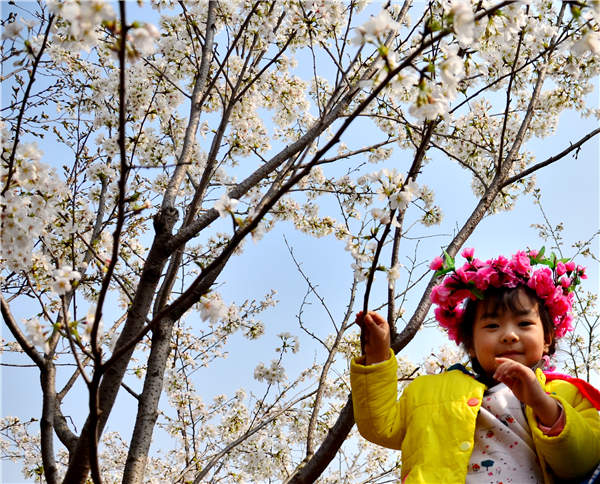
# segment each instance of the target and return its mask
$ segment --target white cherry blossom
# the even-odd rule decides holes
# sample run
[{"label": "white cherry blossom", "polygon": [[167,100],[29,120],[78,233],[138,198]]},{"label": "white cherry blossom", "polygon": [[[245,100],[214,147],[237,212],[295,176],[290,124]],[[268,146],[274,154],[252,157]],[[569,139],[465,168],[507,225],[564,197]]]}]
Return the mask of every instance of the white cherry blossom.
[{"label": "white cherry blossom", "polygon": [[201,299],[200,304],[200,315],[202,319],[215,323],[222,321],[227,316],[227,308],[220,296],[215,293],[211,293]]},{"label": "white cherry blossom", "polygon": [[379,42],[383,34],[397,31],[399,27],[398,23],[395,22],[387,10],[383,9],[375,16],[373,16],[361,26],[357,28],[357,33],[354,39],[354,43],[373,42]]},{"label": "white cherry blossom", "polygon": [[12,22],[4,25],[1,37],[3,41],[4,40],[9,39],[14,40],[20,33],[23,27],[23,25],[19,19],[17,19]]},{"label": "white cherry blossom", "polygon": [[60,296],[64,295],[72,290],[72,284],[80,280],[82,275],[77,271],[73,270],[72,266],[63,266],[58,269],[54,271],[53,275],[54,281],[51,287],[56,294]]},{"label": "white cherry blossom", "polygon": [[134,48],[141,56],[147,56],[154,53],[156,47],[155,44],[155,40],[159,38],[160,34],[156,27],[153,24],[147,23],[141,27],[137,27],[131,30],[129,34]]},{"label": "white cherry blossom", "polygon": [[450,0],[449,12],[452,17],[453,21],[452,25],[457,38],[461,44],[466,45],[473,41],[474,31],[474,14],[470,3],[466,0]]},{"label": "white cherry blossom", "polygon": [[48,331],[46,327],[42,324],[38,318],[31,318],[29,319],[23,320],[29,337],[32,343],[36,346],[40,347],[43,351],[47,353],[49,349],[49,346],[47,341],[48,337]]},{"label": "white cherry blossom", "polygon": [[214,209],[218,211],[220,217],[226,217],[234,212],[240,200],[230,198],[225,192],[221,197],[214,205]]},{"label": "white cherry blossom", "polygon": [[573,55],[579,56],[588,53],[588,52],[596,56],[600,56],[600,32],[592,31],[591,30],[584,34],[582,38],[575,43],[572,48]]}]

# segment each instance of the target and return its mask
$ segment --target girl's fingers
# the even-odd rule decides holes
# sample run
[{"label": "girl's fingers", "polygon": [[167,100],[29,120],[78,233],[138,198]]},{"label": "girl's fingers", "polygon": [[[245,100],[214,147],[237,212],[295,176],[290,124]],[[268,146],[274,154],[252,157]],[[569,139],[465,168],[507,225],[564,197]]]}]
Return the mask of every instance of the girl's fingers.
[{"label": "girl's fingers", "polygon": [[384,336],[388,331],[389,333],[387,322],[384,318],[377,313],[371,311],[367,312],[359,311],[356,315],[355,323],[361,328],[363,334],[363,338],[365,338],[370,334]]},{"label": "girl's fingers", "polygon": [[497,358],[500,364],[494,373],[493,378],[498,381],[504,383],[514,391],[518,387],[531,385],[537,380],[532,370],[518,362],[508,359],[503,359]]},{"label": "girl's fingers", "polygon": [[359,311],[356,315],[355,319],[355,323],[360,327],[362,328],[364,324],[364,320],[363,311]]},{"label": "girl's fingers", "polygon": [[369,312],[368,316],[370,316],[374,322],[378,325],[387,324],[386,320],[380,315],[378,313],[374,312]]},{"label": "girl's fingers", "polygon": [[494,373],[493,378],[500,381],[505,378],[512,378],[510,379],[518,378],[519,370],[518,363],[506,358],[496,358],[496,362],[499,364]]},{"label": "girl's fingers", "polygon": [[381,326],[377,313],[371,312],[370,312],[365,315],[365,323],[369,325],[369,327],[373,328],[374,329],[379,329]]},{"label": "girl's fingers", "polygon": [[365,313],[362,311],[356,312],[355,322],[359,325],[366,320],[368,320],[378,325],[386,323],[386,320],[382,316],[375,312],[371,311]]}]

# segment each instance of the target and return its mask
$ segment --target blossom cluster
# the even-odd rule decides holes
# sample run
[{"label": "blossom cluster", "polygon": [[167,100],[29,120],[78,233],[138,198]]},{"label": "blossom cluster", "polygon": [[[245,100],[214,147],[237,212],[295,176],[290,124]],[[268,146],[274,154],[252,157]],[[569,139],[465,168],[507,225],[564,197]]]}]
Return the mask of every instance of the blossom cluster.
[{"label": "blossom cluster", "polygon": [[392,216],[391,211],[404,211],[408,207],[410,203],[420,200],[423,202],[423,208],[424,214],[421,221],[426,226],[437,224],[441,221],[441,212],[439,207],[433,205],[433,194],[429,188],[423,185],[419,186],[413,178],[405,180],[404,175],[394,168],[390,170],[385,168],[381,170],[361,177],[357,181],[358,184],[366,187],[368,183],[373,182],[379,185],[376,191],[379,199],[388,201],[389,210],[376,208],[371,209],[371,215],[382,224],[391,224],[398,227],[396,213]]},{"label": "blossom cluster", "polygon": [[297,353],[299,350],[299,338],[296,336],[288,332],[284,332],[277,335],[281,340],[281,346],[275,349],[278,352],[283,353],[287,351],[291,351],[293,353]]},{"label": "blossom cluster", "polygon": [[446,370],[455,364],[464,362],[466,359],[466,354],[462,348],[446,344],[434,351],[423,361],[422,366],[426,374],[437,374]]},{"label": "blossom cluster", "polygon": [[41,456],[41,446],[39,433],[36,432],[36,425],[39,430],[39,424],[35,418],[24,420],[14,416],[2,416],[0,419],[0,451],[4,460],[9,460],[20,463],[22,474],[27,480],[32,480],[39,479],[43,471],[43,466]]},{"label": "blossom cluster", "polygon": [[69,266],[64,266],[56,270],[55,270],[53,274],[54,282],[52,286],[52,290],[59,295],[64,295],[71,291],[73,282],[80,280],[81,274],[77,271],[73,270],[73,268]]},{"label": "blossom cluster", "polygon": [[[4,195],[0,197],[0,209],[2,213],[2,222],[0,234],[0,261],[13,271],[25,270],[32,267],[34,246],[48,225],[57,218],[64,189],[64,185],[57,177],[55,171],[45,164],[40,162],[42,154],[36,143],[21,143],[16,150],[15,163],[10,184]],[[4,163],[0,168],[0,179],[8,180],[9,171]],[[7,145],[10,140],[3,129],[3,145]]]},{"label": "blossom cluster", "polygon": [[281,364],[279,360],[273,359],[268,367],[262,361],[258,364],[254,371],[254,378],[258,381],[264,381],[270,384],[279,383],[283,383],[286,379],[286,375],[285,368]]},{"label": "blossom cluster", "polygon": [[458,55],[459,47],[455,44],[449,45],[445,43],[441,43],[440,50],[444,58],[439,64],[439,69],[440,83],[432,85],[423,78],[417,85],[417,94],[415,102],[410,106],[409,111],[412,116],[419,120],[432,120],[447,114],[450,108],[450,102],[454,100],[457,96],[460,83],[465,76],[464,62]]},{"label": "blossom cluster", "polygon": [[361,44],[366,42],[375,43],[381,42],[384,35],[396,32],[399,28],[399,24],[395,21],[387,10],[382,9],[377,16],[373,16],[362,25],[357,28],[356,35],[353,39],[353,43],[357,44]]},{"label": "blossom cluster", "polygon": [[[474,257],[474,248],[463,249],[461,255],[468,260],[461,268],[455,268],[454,260],[446,254],[446,258],[436,257],[429,267],[436,272],[437,276],[445,275],[443,281],[434,287],[430,297],[432,302],[438,306],[434,310],[436,318],[442,327],[446,329],[451,340],[460,343],[458,331],[464,315],[464,303],[469,299],[481,299],[485,297],[485,291],[490,288],[514,288],[522,286],[532,288],[547,308],[554,323],[556,337],[560,338],[573,329],[571,322],[573,318],[571,313],[575,287],[581,280],[586,278],[584,267],[576,265],[573,261],[558,259],[553,255],[549,258],[544,258],[544,249],[523,251],[519,251],[509,259],[501,255],[496,258],[484,262]],[[532,267],[539,264],[543,266],[537,270]]]},{"label": "blossom cluster", "polygon": [[[78,329],[78,335],[81,341],[85,343],[89,343],[91,339],[92,330],[95,324],[95,306],[91,306],[88,310],[85,318]],[[103,337],[103,323],[101,319],[98,324],[96,329],[98,337]],[[112,336],[114,341],[110,341],[109,346],[113,346],[116,342],[116,337]]]},{"label": "blossom cluster", "polygon": [[225,192],[218,201],[215,203],[214,207],[218,212],[220,217],[226,217],[234,212],[236,207],[239,202],[239,200],[234,199],[230,198]]},{"label": "blossom cluster", "polygon": [[47,328],[40,322],[39,318],[32,318],[23,320],[27,333],[32,344],[39,347],[43,349],[45,353],[49,351],[49,346],[47,340],[48,339]]},{"label": "blossom cluster", "polygon": [[104,21],[112,21],[117,17],[110,3],[100,0],[79,1],[77,0],[66,0],[62,2],[55,0],[48,0],[47,5],[52,13],[60,16],[66,23],[66,28],[61,32],[63,36],[63,42],[75,45],[88,51],[97,44],[100,36],[98,28]]},{"label": "blossom cluster", "polygon": [[[104,37],[101,27],[105,27],[117,34],[118,30],[117,18],[111,3],[104,0],[48,0],[47,3],[50,11],[59,17],[54,39],[66,49],[82,49],[88,52],[98,44]],[[135,59],[141,56],[148,56],[155,52],[155,41],[161,36],[154,24],[133,22],[127,36],[127,54],[130,59]],[[117,45],[112,46],[112,55],[116,57]]]},{"label": "blossom cluster", "polygon": [[200,316],[203,320],[215,323],[220,322],[225,319],[228,313],[228,309],[220,295],[216,293],[211,293],[202,297],[199,304]]},{"label": "blossom cluster", "polygon": [[464,0],[452,0],[444,5],[446,13],[450,15],[454,32],[458,41],[464,46],[470,45],[474,37],[474,16],[471,4]]},{"label": "blossom cluster", "polygon": [[153,24],[145,23],[140,26],[134,25],[134,28],[129,32],[128,39],[135,50],[134,57],[138,56],[147,56],[153,54],[156,48],[155,42],[160,36],[158,29]]}]

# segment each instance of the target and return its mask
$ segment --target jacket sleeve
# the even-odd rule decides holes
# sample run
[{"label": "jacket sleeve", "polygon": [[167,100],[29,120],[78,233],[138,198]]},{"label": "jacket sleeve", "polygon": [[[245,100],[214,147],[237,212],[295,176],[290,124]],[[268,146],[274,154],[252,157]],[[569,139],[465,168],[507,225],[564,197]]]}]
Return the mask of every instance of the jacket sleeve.
[{"label": "jacket sleeve", "polygon": [[397,362],[392,350],[390,350],[390,358],[384,362],[374,365],[364,366],[364,356],[353,359],[351,363],[351,381],[354,416],[359,432],[365,439],[388,448],[400,449],[405,434],[406,408],[405,399],[397,397]]},{"label": "jacket sleeve", "polygon": [[[546,387],[547,392],[562,404],[565,414],[565,425],[561,433],[555,436],[547,436],[535,424],[531,425],[531,429],[536,448],[557,477],[569,479],[584,476],[591,472],[600,461],[600,415],[591,402],[584,398],[574,385],[564,381],[552,381]],[[527,410],[530,422],[536,422],[532,411],[528,408]]]}]

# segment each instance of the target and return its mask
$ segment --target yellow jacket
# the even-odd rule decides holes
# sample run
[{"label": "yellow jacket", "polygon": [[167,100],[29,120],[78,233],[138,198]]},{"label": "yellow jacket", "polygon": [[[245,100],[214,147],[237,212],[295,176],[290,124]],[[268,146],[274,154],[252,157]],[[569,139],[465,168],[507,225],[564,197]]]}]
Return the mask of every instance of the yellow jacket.
[{"label": "yellow jacket", "polygon": [[[461,370],[453,370],[437,375],[419,376],[405,388],[400,398],[397,398],[397,360],[393,356],[381,364],[364,366],[364,356],[351,361],[351,381],[355,420],[361,435],[373,443],[402,451],[402,482],[408,484],[465,483],[470,456],[473,448],[476,420],[486,386]],[[542,433],[530,408],[526,406],[525,411],[546,483],[553,483],[552,474],[564,479],[573,479],[590,473],[600,460],[600,415],[590,402],[582,396],[574,385],[561,380],[547,381],[541,369],[535,373],[540,383],[549,394],[560,402],[565,412],[566,424],[559,436],[549,437]]]}]

